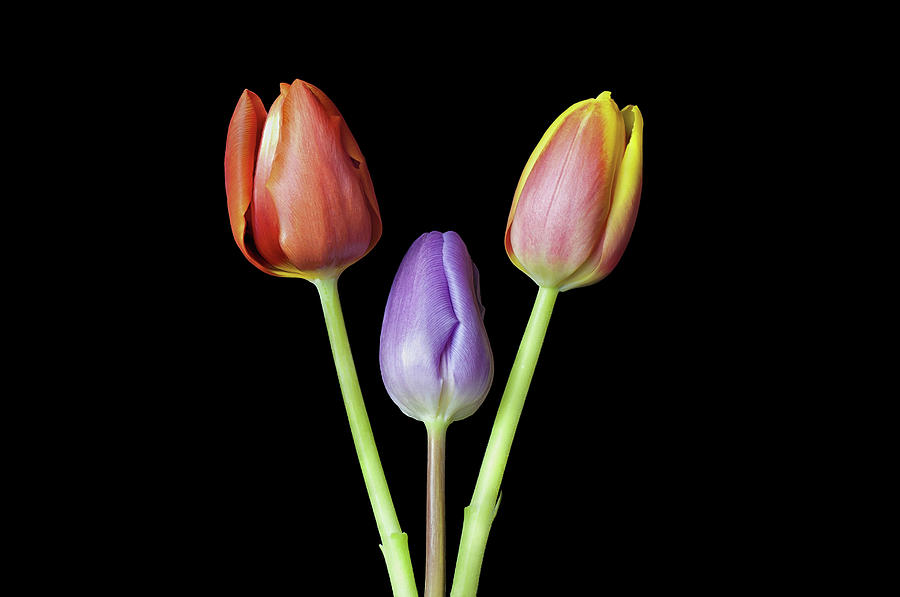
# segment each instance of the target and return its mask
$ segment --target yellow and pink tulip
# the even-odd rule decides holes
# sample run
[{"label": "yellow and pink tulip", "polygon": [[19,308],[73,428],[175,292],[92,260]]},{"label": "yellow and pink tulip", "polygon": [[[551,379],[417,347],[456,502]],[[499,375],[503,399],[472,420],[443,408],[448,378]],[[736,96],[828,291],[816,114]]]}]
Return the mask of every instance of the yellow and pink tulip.
[{"label": "yellow and pink tulip", "polygon": [[505,246],[511,261],[541,286],[566,290],[595,283],[608,275],[620,260],[633,230],[641,193],[643,120],[639,108],[630,105],[620,110],[607,91],[595,98],[576,103],[557,118],[543,136],[527,162],[516,189],[506,229]]}]

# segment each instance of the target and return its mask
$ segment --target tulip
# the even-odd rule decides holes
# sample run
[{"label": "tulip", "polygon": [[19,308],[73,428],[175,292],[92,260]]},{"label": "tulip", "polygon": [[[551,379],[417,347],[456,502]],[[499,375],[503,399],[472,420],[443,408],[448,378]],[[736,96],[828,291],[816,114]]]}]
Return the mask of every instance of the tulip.
[{"label": "tulip", "polygon": [[404,414],[425,423],[428,437],[426,511],[426,572],[424,597],[443,597],[445,588],[445,493],[444,486],[446,429],[450,422],[466,418],[475,412],[485,399],[493,378],[493,356],[483,322],[484,308],[481,302],[478,270],[474,265],[461,238],[454,232],[432,232],[419,236],[403,259],[393,282],[386,307],[380,342],[380,362],[383,380],[390,396]]},{"label": "tulip", "polygon": [[499,490],[518,423],[558,294],[562,291],[596,283],[610,273],[622,256],[633,228],[641,193],[643,120],[637,106],[628,106],[620,111],[608,91],[597,97],[574,104],[554,121],[532,153],[519,180],[507,224],[504,244],[511,261],[538,284],[537,296],[501,399],[471,501],[466,509],[450,597],[465,597],[476,594],[488,533],[498,506]]},{"label": "tulip", "polygon": [[445,233],[433,232],[422,235],[413,244],[403,259],[393,282],[385,311],[380,343],[380,362],[383,380],[389,395],[405,415],[424,422],[439,420],[449,422],[466,418],[477,410],[488,392],[493,376],[493,357],[483,322],[484,309],[481,303],[478,271],[473,263],[461,238],[453,231]]},{"label": "tulip", "polygon": [[631,236],[639,204],[642,182],[642,149],[643,123],[640,109],[630,105],[620,111],[608,91],[595,98],[576,103],[557,118],[543,136],[527,162],[516,189],[506,229],[505,242],[507,253],[514,264],[531,277],[538,285],[563,291],[596,283],[610,273],[619,261]]},{"label": "tulip", "polygon": [[267,115],[260,98],[246,89],[239,100],[228,129],[225,158],[225,176],[229,215],[234,239],[248,260],[262,271],[276,276],[314,279],[335,276],[369,252],[381,237],[381,219],[368,168],[356,142],[337,108],[320,89],[297,79],[291,85],[281,84],[281,92]]},{"label": "tulip", "polygon": [[246,258],[259,269],[274,276],[310,279],[318,290],[351,433],[381,540],[381,545],[394,596],[414,597],[417,593],[406,534],[402,532],[380,460],[355,369],[337,289],[338,276],[347,267],[367,254],[381,238],[381,219],[367,165],[339,110],[319,88],[297,79],[291,85],[281,84],[281,92],[267,114],[259,97],[245,89],[230,122],[226,141],[225,177],[229,216],[234,239]]}]

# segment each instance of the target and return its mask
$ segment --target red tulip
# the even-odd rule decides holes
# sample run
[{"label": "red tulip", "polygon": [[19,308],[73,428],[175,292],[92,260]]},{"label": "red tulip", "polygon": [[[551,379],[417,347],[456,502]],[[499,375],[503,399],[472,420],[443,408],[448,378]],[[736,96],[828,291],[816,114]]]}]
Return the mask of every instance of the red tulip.
[{"label": "red tulip", "polygon": [[235,241],[249,261],[263,271],[276,276],[312,279],[335,276],[368,253],[380,239],[382,227],[379,210],[367,165],[354,138],[337,108],[320,89],[296,79],[291,85],[281,84],[281,92],[267,115],[259,96],[246,89],[239,100],[228,129],[225,158],[225,177],[229,216]]}]

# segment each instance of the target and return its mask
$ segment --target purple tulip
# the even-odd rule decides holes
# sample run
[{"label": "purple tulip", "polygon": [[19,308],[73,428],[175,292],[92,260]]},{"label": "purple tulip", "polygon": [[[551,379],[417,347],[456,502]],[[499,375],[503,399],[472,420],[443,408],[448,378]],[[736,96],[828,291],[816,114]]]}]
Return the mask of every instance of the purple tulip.
[{"label": "purple tulip", "polygon": [[461,420],[473,414],[484,400],[493,379],[493,357],[483,320],[484,308],[481,302],[478,272],[460,236],[451,231],[425,233],[414,242],[402,261],[393,283],[385,311],[380,343],[380,362],[383,381],[390,397],[406,415],[424,422]]}]

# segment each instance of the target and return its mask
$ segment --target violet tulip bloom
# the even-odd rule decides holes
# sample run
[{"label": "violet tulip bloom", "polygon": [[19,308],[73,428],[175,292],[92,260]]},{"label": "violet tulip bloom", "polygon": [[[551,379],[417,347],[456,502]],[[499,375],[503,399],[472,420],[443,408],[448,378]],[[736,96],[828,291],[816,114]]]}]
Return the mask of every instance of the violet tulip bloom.
[{"label": "violet tulip bloom", "polygon": [[636,106],[627,106],[620,111],[608,91],[595,98],[576,103],[557,118],[543,136],[527,163],[518,183],[508,221],[505,238],[506,250],[512,262],[542,287],[566,290],[595,283],[610,273],[620,260],[633,230],[641,193],[643,124],[641,112]]},{"label": "violet tulip bloom", "polygon": [[380,362],[383,381],[390,397],[406,415],[426,423],[440,421],[450,422],[463,419],[474,413],[484,400],[493,379],[493,357],[483,320],[484,308],[481,302],[478,270],[473,263],[461,238],[454,231],[444,233],[432,232],[420,236],[405,255],[393,282],[385,311],[380,342]]}]

